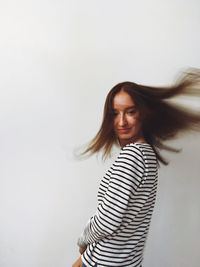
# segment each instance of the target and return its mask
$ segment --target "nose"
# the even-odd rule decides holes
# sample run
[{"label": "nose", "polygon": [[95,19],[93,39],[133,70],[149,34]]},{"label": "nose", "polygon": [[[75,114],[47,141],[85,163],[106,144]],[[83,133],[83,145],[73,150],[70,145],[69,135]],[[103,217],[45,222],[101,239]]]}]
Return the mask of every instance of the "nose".
[{"label": "nose", "polygon": [[127,122],[126,118],[124,114],[121,114],[119,118],[119,123],[117,124],[121,127],[122,127],[126,126]]}]

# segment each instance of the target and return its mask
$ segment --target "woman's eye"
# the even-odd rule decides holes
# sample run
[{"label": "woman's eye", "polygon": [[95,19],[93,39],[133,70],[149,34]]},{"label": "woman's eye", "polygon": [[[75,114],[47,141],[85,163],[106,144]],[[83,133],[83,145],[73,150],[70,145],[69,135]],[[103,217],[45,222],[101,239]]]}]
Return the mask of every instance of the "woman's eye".
[{"label": "woman's eye", "polygon": [[[130,110],[124,111],[123,114],[132,115],[133,115],[138,111],[136,109],[132,109]],[[117,116],[121,113],[117,111],[113,111],[112,114],[115,118]]]},{"label": "woman's eye", "polygon": [[126,113],[131,115],[136,113],[136,109],[132,110],[126,111],[128,112]]},{"label": "woman's eye", "polygon": [[114,111],[112,112],[113,116],[117,116],[118,114],[118,112]]}]

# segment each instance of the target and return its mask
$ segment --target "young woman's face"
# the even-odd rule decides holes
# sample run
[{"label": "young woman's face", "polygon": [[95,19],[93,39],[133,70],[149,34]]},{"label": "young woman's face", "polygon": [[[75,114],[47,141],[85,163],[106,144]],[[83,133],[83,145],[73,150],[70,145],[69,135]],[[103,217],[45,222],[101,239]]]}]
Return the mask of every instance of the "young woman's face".
[{"label": "young woman's face", "polygon": [[143,139],[141,133],[141,126],[139,112],[136,108],[134,101],[132,99],[129,94],[123,91],[120,91],[120,92],[116,94],[113,100],[114,122],[113,120],[114,126],[114,130],[119,140],[121,146],[123,146],[127,144],[132,142],[143,141]]}]

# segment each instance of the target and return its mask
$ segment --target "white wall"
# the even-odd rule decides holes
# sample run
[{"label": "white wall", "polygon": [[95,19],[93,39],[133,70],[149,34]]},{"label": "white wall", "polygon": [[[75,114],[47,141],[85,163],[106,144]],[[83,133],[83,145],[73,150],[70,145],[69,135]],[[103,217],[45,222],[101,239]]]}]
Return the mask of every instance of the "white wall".
[{"label": "white wall", "polygon": [[[105,96],[114,84],[126,80],[155,85],[171,83],[179,71],[189,66],[200,67],[199,46],[200,2],[196,0],[181,1],[177,0],[143,0],[137,1],[125,0],[83,0],[50,1],[44,0],[0,1],[0,159],[0,267],[58,267],[71,266],[72,261],[78,256],[76,241],[85,223],[95,210],[96,204],[96,194],[99,182],[110,161],[104,165],[94,157],[84,161],[75,161],[72,154],[74,148],[87,142],[96,132],[100,124]],[[170,167],[163,167],[160,172],[158,197],[146,249],[144,267],[199,267],[199,257],[200,193],[199,164],[200,152],[199,135],[177,141],[173,144],[184,148],[180,155],[168,155],[172,161]]]}]

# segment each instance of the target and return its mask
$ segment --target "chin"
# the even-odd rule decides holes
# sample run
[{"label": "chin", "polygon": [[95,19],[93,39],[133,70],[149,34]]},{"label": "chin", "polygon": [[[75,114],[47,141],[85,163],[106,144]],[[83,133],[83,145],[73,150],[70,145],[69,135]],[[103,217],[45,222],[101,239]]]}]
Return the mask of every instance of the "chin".
[{"label": "chin", "polygon": [[134,139],[134,136],[132,135],[125,134],[123,135],[118,136],[119,139],[124,140]]},{"label": "chin", "polygon": [[123,137],[124,138],[120,137],[122,138],[119,137],[119,141],[121,144],[125,144],[125,145],[132,142],[133,140],[133,138],[131,137],[125,137],[127,138]]}]

